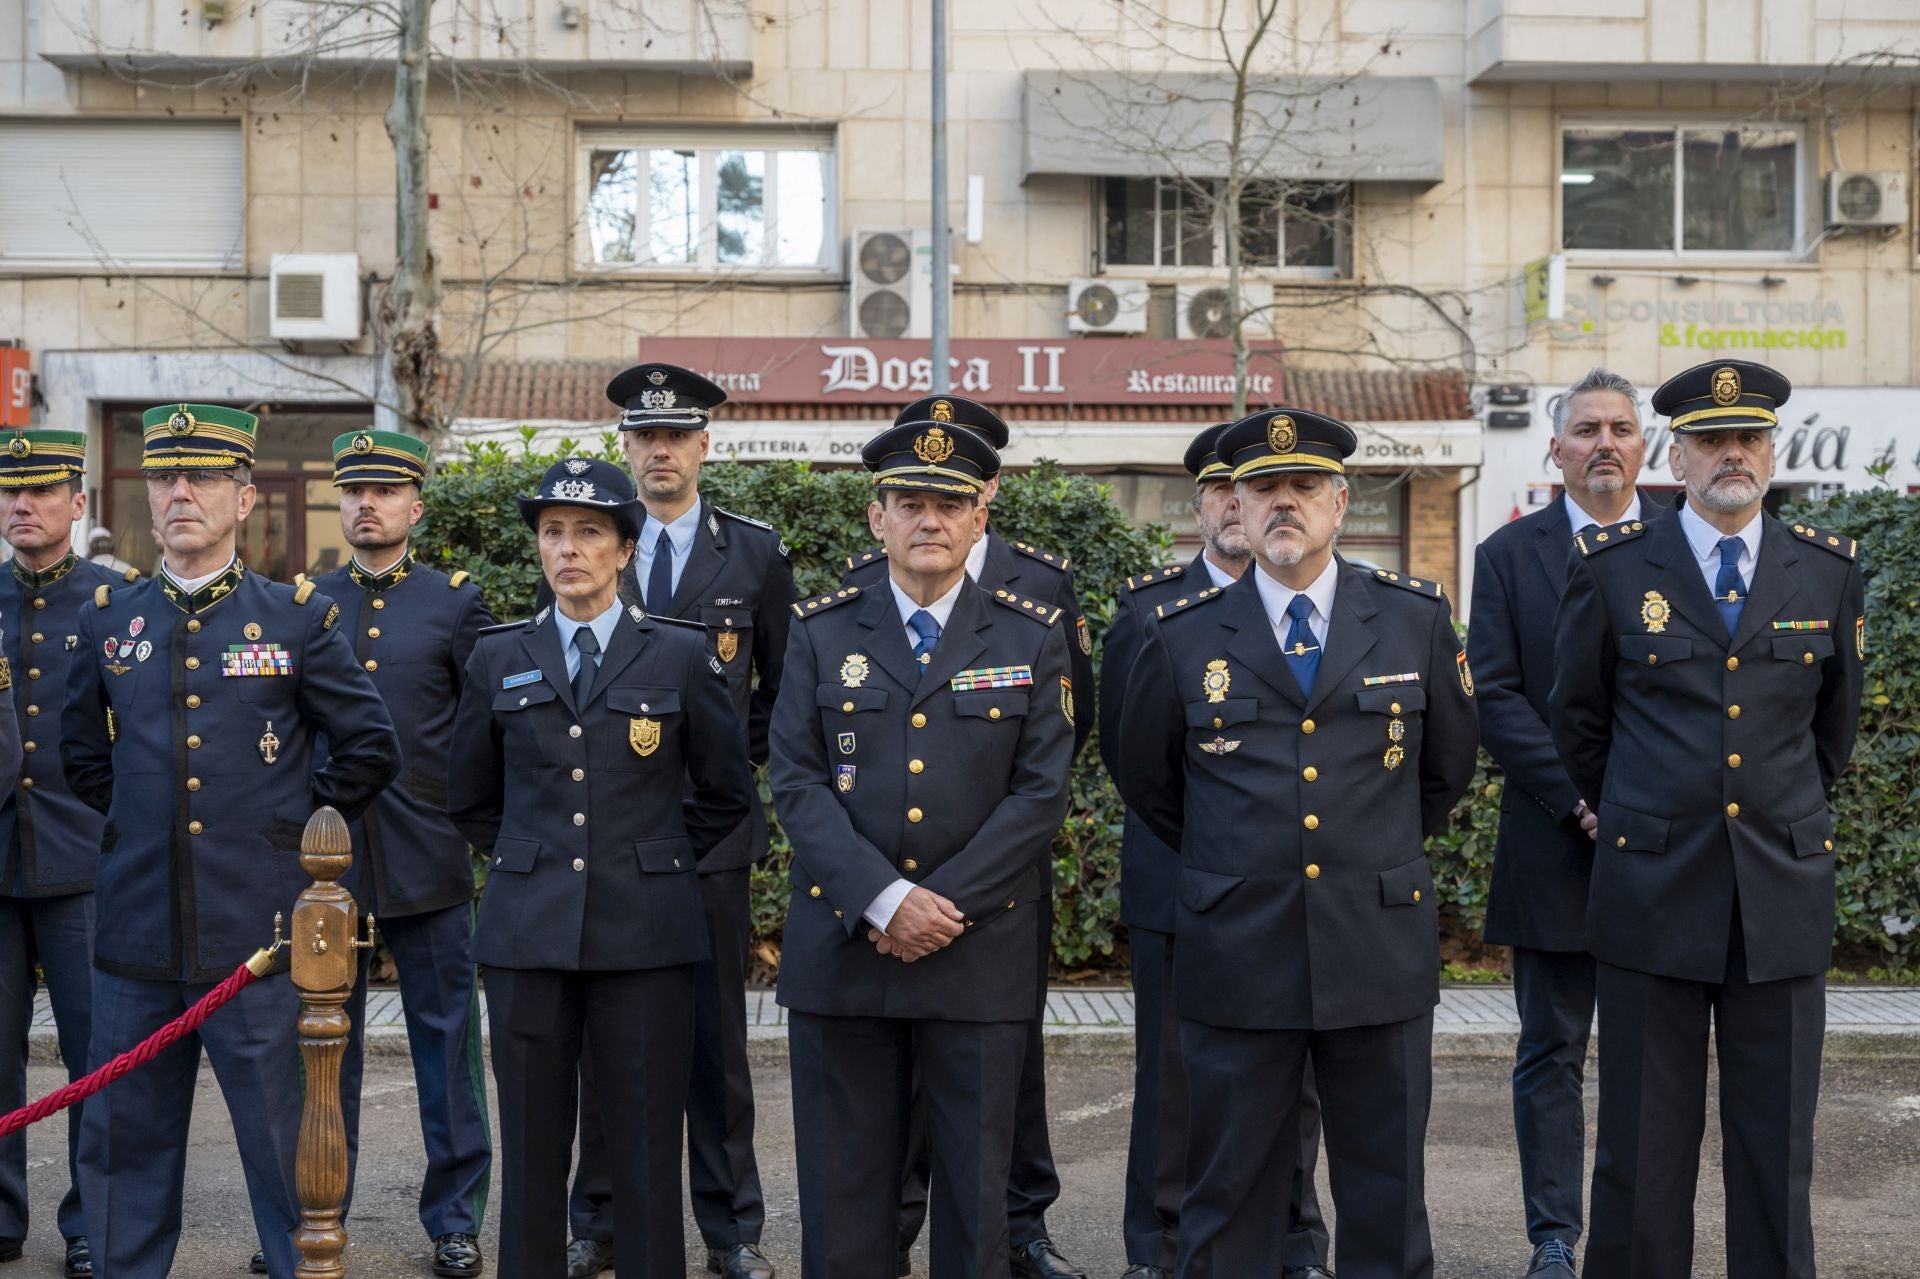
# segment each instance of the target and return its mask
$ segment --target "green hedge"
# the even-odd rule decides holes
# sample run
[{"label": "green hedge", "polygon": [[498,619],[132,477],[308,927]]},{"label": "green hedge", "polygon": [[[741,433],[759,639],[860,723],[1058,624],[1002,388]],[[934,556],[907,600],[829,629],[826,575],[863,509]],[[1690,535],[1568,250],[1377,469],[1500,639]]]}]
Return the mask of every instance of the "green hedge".
[{"label": "green hedge", "polygon": [[[1920,953],[1920,773],[1914,708],[1920,700],[1920,499],[1876,491],[1842,495],[1788,515],[1859,536],[1868,577],[1867,687],[1860,742],[1834,797],[1841,852],[1839,941],[1851,952],[1911,964]],[[534,595],[540,571],[514,502],[555,458],[582,451],[620,461],[613,434],[548,453],[534,451],[529,430],[516,447],[483,446],[444,468],[426,493],[428,515],[416,544],[426,561],[472,572],[500,618],[520,616]],[[1111,619],[1114,595],[1126,576],[1170,559],[1171,537],[1164,527],[1135,531],[1103,485],[1043,463],[1026,474],[1008,476],[992,509],[1001,534],[1071,554],[1084,610],[1097,638]],[[803,463],[715,464],[702,470],[702,491],[715,503],[776,525],[789,543],[797,584],[802,594],[836,585],[846,556],[871,544],[864,515],[869,491],[863,471],[818,471]],[[1075,763],[1070,814],[1054,844],[1056,877],[1055,962],[1067,971],[1112,963],[1125,939],[1118,922],[1121,807],[1091,742]],[[1473,785],[1430,851],[1451,950],[1475,948],[1484,917],[1502,778],[1484,754]],[[764,962],[774,967],[786,903],[789,847],[775,822],[773,856],[754,873],[753,919]]]}]

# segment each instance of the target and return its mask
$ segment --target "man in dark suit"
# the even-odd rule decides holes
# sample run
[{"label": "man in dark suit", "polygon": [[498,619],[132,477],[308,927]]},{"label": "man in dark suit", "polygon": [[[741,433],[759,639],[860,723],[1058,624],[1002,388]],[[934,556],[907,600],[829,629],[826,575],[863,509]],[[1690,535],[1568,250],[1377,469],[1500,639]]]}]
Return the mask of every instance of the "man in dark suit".
[{"label": "man in dark suit", "polygon": [[[362,908],[373,915],[397,969],[427,1161],[418,1207],[438,1276],[478,1275],[485,1267],[478,1239],[490,1183],[491,1140],[487,1125],[481,1032],[472,949],[474,880],[468,842],[447,817],[448,758],[463,672],[481,629],[494,620],[466,571],[449,574],[417,561],[410,549],[411,530],[425,511],[420,499],[430,457],[426,441],[395,432],[364,430],[334,440],[334,483],[340,491],[341,528],[354,554],[347,565],[314,580],[342,608],[338,624],[378,689],[400,733],[403,773],[352,827],[355,855],[353,891]],[[350,1150],[357,1152],[369,956],[365,956],[349,1011],[353,1024],[341,1075]]]},{"label": "man in dark suit", "polygon": [[1357,570],[1332,552],[1347,503],[1344,464],[1357,442],[1346,425],[1307,411],[1274,408],[1245,417],[1221,435],[1216,448],[1232,464],[1255,567],[1231,586],[1198,588],[1163,606],[1129,677],[1120,746],[1121,793],[1154,833],[1181,852],[1175,981],[1192,1104],[1176,1273],[1183,1279],[1235,1279],[1279,1271],[1288,1223],[1280,1211],[1298,1166],[1298,1098],[1305,1061],[1313,1060],[1337,1210],[1336,1262],[1345,1279],[1428,1279],[1433,1267],[1424,1196],[1424,1136],[1430,1102],[1432,1014],[1438,997],[1437,901],[1421,841],[1439,829],[1473,774],[1476,736],[1469,673],[1439,584],[1386,570]]},{"label": "man in dark suit", "polygon": [[[1038,1008],[1030,1029],[1015,1123],[1014,1146],[1007,1196],[1014,1279],[1086,1279],[1085,1273],[1053,1244],[1044,1216],[1060,1194],[1060,1183],[1052,1157],[1046,1107],[1043,1033],[1044,988],[1052,954],[1050,928],[1040,938],[1036,960],[1043,979]],[[1062,608],[1062,624],[1070,636],[1069,657],[1074,707],[1074,748],[1077,753],[1090,735],[1093,722],[1092,634],[1078,602],[1068,555],[1001,538],[989,522],[984,536],[967,551],[966,574],[977,584]],[[997,452],[1006,448],[1011,436],[1006,422],[988,407],[959,395],[924,396],[896,415],[895,427],[919,421],[963,427],[984,438]],[[928,1172],[923,1107],[916,1101],[901,1203],[900,1274],[911,1273],[908,1256],[924,1222],[927,1208]],[[843,584],[874,591],[887,580],[885,545],[849,558]],[[987,479],[980,505],[989,507],[1000,487],[997,471]],[[1051,893],[1051,855],[1046,859],[1047,887]],[[878,507],[869,516],[879,537]]]},{"label": "man in dark suit", "polygon": [[[726,399],[724,391],[703,377],[673,365],[652,363],[628,369],[608,384],[607,397],[622,409],[621,439],[645,513],[633,561],[622,575],[622,597],[656,616],[683,619],[705,627],[710,653],[724,669],[748,759],[755,769],[765,764],[771,709],[778,692],[794,589],[784,541],[771,526],[716,506],[700,496],[697,477],[709,449],[709,414]],[[745,995],[751,926],[748,888],[751,867],[769,851],[765,810],[756,802],[743,822],[700,862],[700,884],[713,955],[696,966],[696,1023],[693,1077],[686,1107],[689,1186],[695,1219],[708,1251],[708,1269],[726,1279],[772,1279],[775,1270],[759,1249],[765,1211],[754,1148],[754,1103],[747,1049]],[[587,1279],[614,1264],[611,1193],[591,1068],[584,1069],[579,1162],[570,1199],[569,1279]]]},{"label": "man in dark suit", "polygon": [[[1122,851],[1121,920],[1127,927],[1136,1012],[1135,1079],[1123,1212],[1123,1231],[1129,1276],[1162,1279],[1171,1274],[1178,1245],[1179,1205],[1186,1188],[1185,1145],[1189,1102],[1185,1070],[1179,1054],[1179,1014],[1172,987],[1179,857],[1130,810],[1125,815]],[[1161,606],[1208,585],[1224,589],[1242,576],[1252,560],[1229,468],[1216,454],[1217,438],[1231,424],[1218,424],[1199,432],[1186,451],[1183,464],[1196,483],[1191,506],[1204,546],[1191,562],[1141,573],[1127,579],[1104,643],[1099,704],[1101,756],[1110,774],[1118,779],[1125,687],[1133,662]],[[1313,1179],[1319,1144],[1319,1111],[1309,1065],[1301,1089],[1301,1158],[1292,1183],[1283,1279],[1310,1279],[1327,1273],[1328,1238]]]},{"label": "man in dark suit", "polygon": [[[79,654],[70,639],[75,616],[99,586],[133,582],[137,572],[118,573],[76,556],[72,549],[73,525],[86,514],[84,431],[33,430],[11,433],[0,457],[0,525],[13,552],[10,572],[0,575],[0,630],[4,630],[5,658],[0,684],[21,680],[22,693],[3,726],[14,732],[12,762],[27,764],[0,800],[0,916],[0,1060],[0,1113],[26,1104],[27,1044],[36,987],[44,980],[70,1081],[85,1073],[90,1032],[95,870],[100,854],[103,817],[72,794],[60,764],[60,727],[57,712],[70,664]],[[0,1261],[20,1258],[28,1224],[27,1137],[22,1132],[0,1143]],[[77,1170],[81,1108],[68,1117],[68,1188],[57,1209],[67,1275],[75,1279],[93,1273]]]},{"label": "man in dark suit", "polygon": [[1547,702],[1553,679],[1553,634],[1542,621],[1554,613],[1566,584],[1574,532],[1638,519],[1654,504],[1635,490],[1646,448],[1634,387],[1617,373],[1596,367],[1554,401],[1551,456],[1562,473],[1564,494],[1545,508],[1496,531],[1477,549],[1468,650],[1477,678],[1481,741],[1506,776],[1484,934],[1487,942],[1512,947],[1515,994],[1521,1029],[1511,1084],[1530,1254],[1526,1275],[1550,1279],[1573,1279],[1582,1224],[1585,1165],[1583,1074],[1594,1010],[1594,962],[1585,949],[1586,901],[1596,819],[1576,792],[1547,730]]},{"label": "man in dark suit", "polygon": [[1728,1274],[1744,1279],[1812,1279],[1815,1269],[1810,1203],[1815,1115],[1835,906],[1835,833],[1826,797],[1850,757],[1858,722],[1865,634],[1864,590],[1853,538],[1803,524],[1788,526],[1762,511],[1775,464],[1773,431],[1791,385],[1772,368],[1722,360],[1677,374],[1653,395],[1654,409],[1672,418],[1669,468],[1685,486],[1685,500],[1661,515],[1576,535],[1578,552],[1556,622],[1556,675],[1547,720],[1576,792],[1599,816],[1587,915],[1587,944],[1597,961],[1601,1094],[1585,1279],[1684,1279],[1690,1268],[1700,1143],[1704,1133],[1709,1028],[1718,1047]]},{"label": "man in dark suit", "polygon": [[877,488],[888,573],[877,589],[852,586],[796,604],[784,685],[774,716],[771,779],[775,803],[795,852],[779,996],[789,1012],[804,1279],[891,1279],[897,1273],[900,1173],[907,1156],[910,1097],[918,1076],[932,1170],[932,1274],[998,1279],[1010,1270],[1005,1200],[1023,1058],[1044,985],[1035,957],[1049,925],[1044,860],[1067,805],[1074,711],[1060,607],[973,583],[964,571],[967,549],[985,533],[979,494],[999,463],[991,445],[965,428],[927,419],[883,430],[862,452]]}]

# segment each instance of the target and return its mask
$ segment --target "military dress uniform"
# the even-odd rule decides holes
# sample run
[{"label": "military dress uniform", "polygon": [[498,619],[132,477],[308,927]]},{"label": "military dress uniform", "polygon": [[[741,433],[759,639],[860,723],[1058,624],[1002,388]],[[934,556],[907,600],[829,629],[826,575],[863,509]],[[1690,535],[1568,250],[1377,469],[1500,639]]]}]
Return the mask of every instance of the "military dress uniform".
[{"label": "military dress uniform", "polygon": [[[397,772],[398,744],[389,714],[337,623],[338,607],[313,587],[276,584],[234,562],[192,590],[165,574],[128,586],[101,585],[78,613],[62,725],[62,752],[72,792],[106,818],[98,867],[91,1062],[97,1066],[141,1041],[226,978],[263,943],[275,911],[287,911],[309,881],[297,856],[306,821],[323,804],[356,818]],[[202,1044],[213,1062],[233,1123],[259,1238],[271,1276],[291,1279],[296,1261],[291,1233],[299,1221],[293,1157],[302,1103],[297,1040],[298,994],[283,973],[248,986],[198,1032],[88,1102],[81,1123],[81,1188],[96,1269],[110,1279],[167,1274],[178,1242],[189,1122]],[[226,469],[251,462],[254,417],[218,406],[169,405],[145,413],[145,468],[150,472]]]},{"label": "military dress uniform", "polygon": [[[39,966],[53,1007],[60,1050],[71,1081],[86,1073],[90,1026],[94,916],[93,884],[104,819],[69,790],[60,761],[59,709],[77,642],[71,639],[77,614],[101,585],[123,585],[137,579],[137,572],[115,573],[69,553],[44,571],[28,570],[17,556],[0,579],[0,624],[6,659],[0,682],[21,681],[6,727],[12,730],[16,761],[26,751],[17,786],[9,786],[0,800],[0,846],[6,856],[0,879],[0,1027],[4,1028],[7,1068],[0,1076],[0,1114],[26,1105],[26,1052]],[[0,486],[20,490],[84,479],[85,433],[34,429],[13,434],[0,458]],[[0,1259],[17,1249],[29,1226],[25,1132],[0,1142]],[[68,1188],[58,1208],[58,1227],[65,1240],[81,1240],[87,1234],[79,1189],[78,1157],[81,1109],[68,1117]]]},{"label": "military dress uniform", "polygon": [[[1361,570],[1334,556],[1325,635],[1284,655],[1257,564],[1230,588],[1200,587],[1161,607],[1129,677],[1120,744],[1121,793],[1156,835],[1180,852],[1175,985],[1192,1104],[1177,1272],[1184,1279],[1231,1279],[1274,1271],[1284,1248],[1283,1203],[1297,1163],[1297,1091],[1307,1057],[1313,1058],[1338,1217],[1336,1259],[1344,1279],[1423,1279],[1433,1273],[1421,1157],[1431,1093],[1431,1034],[1439,965],[1434,884],[1421,842],[1440,828],[1473,774],[1476,740],[1467,670],[1439,584],[1399,573]],[[1341,473],[1355,440],[1344,424],[1293,409],[1260,412],[1238,422],[1218,442],[1240,480],[1297,469]]]},{"label": "military dress uniform", "polygon": [[[968,559],[968,574],[980,585],[1062,609],[1061,626],[1069,635],[1069,665],[1074,711],[1074,752],[1082,749],[1093,727],[1092,635],[1078,600],[1068,556],[1002,537],[990,526]],[[1041,937],[1037,958],[1043,981],[1023,1068],[1008,1194],[1008,1214],[1017,1270],[1035,1261],[1046,1267],[1047,1259],[1024,1256],[1037,1247],[1051,1248],[1044,1214],[1059,1197],[1060,1184],[1051,1152],[1046,1105],[1043,1038],[1040,1020],[1052,951],[1050,929]],[[960,396],[925,396],[897,414],[894,426],[920,421],[963,427],[984,438],[996,451],[1007,447],[1011,434],[1004,420],[990,408]],[[925,1221],[928,1167],[924,1138],[924,1111],[916,1101],[909,1161],[903,1181],[900,1254],[904,1262]],[[888,575],[884,546],[848,558],[842,584],[872,591],[884,585]],[[1079,1274],[1071,1265],[1053,1264],[1051,1274]],[[1051,850],[1044,855],[1048,889],[1051,894]]]},{"label": "military dress uniform", "polygon": [[[475,887],[468,842],[447,816],[448,760],[462,675],[481,628],[494,623],[479,590],[463,570],[450,575],[417,562],[410,550],[380,573],[370,572],[356,560],[313,581],[342,609],[337,623],[392,714],[401,741],[402,773],[351,827],[356,862],[349,885],[362,909],[373,914],[397,969],[427,1161],[419,1199],[419,1218],[429,1239],[478,1235],[490,1182],[491,1150],[472,936]],[[334,441],[334,484],[425,484],[428,449],[424,441],[384,430],[344,433]],[[349,1005],[352,1027],[341,1075],[350,1151],[357,1148],[370,951]]]},{"label": "military dress uniform", "polygon": [[[1127,1263],[1171,1272],[1176,1259],[1180,1202],[1186,1190],[1185,1147],[1189,1106],[1185,1068],[1180,1058],[1178,1004],[1172,989],[1180,857],[1129,808],[1123,822],[1119,918],[1126,925],[1136,1012],[1134,1088],[1123,1204],[1123,1232]],[[1233,576],[1210,568],[1204,549],[1188,563],[1169,565],[1128,577],[1119,595],[1113,622],[1104,636],[1099,698],[1100,750],[1103,762],[1117,783],[1126,682],[1149,629],[1156,624],[1159,608]],[[1319,1207],[1314,1173],[1320,1141],[1318,1100],[1309,1065],[1301,1086],[1300,1159],[1291,1183],[1288,1203],[1289,1227],[1281,1274],[1328,1262],[1328,1234]],[[1214,446],[1227,423],[1207,427],[1192,441],[1183,461],[1196,483],[1231,482],[1231,467],[1219,460]]]},{"label": "military dress uniform", "polygon": [[[1045,986],[1035,957],[1050,926],[1043,860],[1066,809],[1073,729],[1066,640],[1060,607],[970,582],[963,573],[950,594],[951,613],[916,661],[890,578],[873,588],[850,586],[798,603],[772,733],[770,779],[776,808],[795,852],[778,999],[789,1010],[804,1279],[892,1279],[898,1269],[898,1210],[913,1079],[918,1072],[932,1166],[932,1273],[936,1279],[1004,1279],[1009,1266],[1006,1190],[1022,1059]],[[886,430],[864,450],[879,487],[978,493],[998,463],[990,445],[973,433],[924,421]],[[909,964],[877,952],[863,914],[905,882],[954,901],[968,927],[951,945]]]},{"label": "military dress uniform", "polygon": [[[1865,625],[1864,588],[1852,537],[1759,514],[1739,536],[1723,538],[1681,502],[1664,514],[1581,535],[1556,625],[1556,678],[1550,702],[1554,740],[1575,787],[1600,819],[1587,915],[1587,944],[1599,963],[1600,1106],[1585,1275],[1592,1279],[1679,1279],[1690,1272],[1699,1148],[1704,1131],[1709,1023],[1718,1048],[1728,1273],[1749,1279],[1815,1274],[1809,1191],[1828,967],[1835,919],[1835,834],[1827,796],[1850,756],[1859,717]],[[1771,429],[1791,386],[1766,367],[1731,360],[1690,369],[1661,387],[1653,401],[1676,430]]]},{"label": "military dress uniform", "polygon": [[[614,1193],[614,1233],[622,1271],[655,1279],[684,1273],[679,1166],[694,1024],[694,967],[711,954],[696,867],[745,817],[756,799],[724,675],[699,628],[616,602],[595,671],[587,673],[583,624],[569,653],[557,609],[484,632],[468,664],[453,737],[449,812],[489,865],[474,947],[486,985],[501,1126],[500,1273],[524,1279],[563,1275],[566,1267],[566,1196],[582,1045],[594,1054]],[[538,496],[519,500],[530,525],[550,505],[606,510],[629,538],[642,515],[623,470],[604,462],[568,458],[547,471]]]},{"label": "military dress uniform", "polygon": [[[688,1095],[687,1128],[689,1189],[696,1222],[707,1247],[718,1252],[760,1241],[766,1211],[754,1151],[754,1103],[747,1047],[745,997],[751,936],[750,869],[767,855],[769,843],[765,809],[755,802],[746,820],[700,862],[698,874],[714,955],[697,966],[693,1081]],[[688,513],[691,531],[684,557],[675,552],[659,601],[648,597],[654,573],[640,574],[643,558],[658,554],[658,537],[646,537],[622,579],[622,598],[641,604],[654,616],[683,619],[703,626],[711,654],[724,670],[750,765],[757,769],[766,763],[769,722],[780,682],[794,588],[785,542],[771,526],[701,500]],[[690,429],[727,398],[707,379],[671,365],[643,364],[614,378],[607,395],[623,408],[622,430],[662,425]],[[611,1193],[591,1068],[583,1065],[579,1161],[569,1204],[574,1237],[612,1244]],[[662,389],[672,394],[672,404],[660,403]]]}]

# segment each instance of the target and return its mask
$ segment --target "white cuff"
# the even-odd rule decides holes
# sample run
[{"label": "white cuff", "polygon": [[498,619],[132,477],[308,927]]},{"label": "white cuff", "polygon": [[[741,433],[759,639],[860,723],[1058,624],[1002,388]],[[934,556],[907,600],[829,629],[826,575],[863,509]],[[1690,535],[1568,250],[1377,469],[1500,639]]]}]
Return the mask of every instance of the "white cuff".
[{"label": "white cuff", "polygon": [[898,879],[880,892],[862,913],[864,918],[884,934],[887,930],[893,916],[914,885],[903,879]]}]

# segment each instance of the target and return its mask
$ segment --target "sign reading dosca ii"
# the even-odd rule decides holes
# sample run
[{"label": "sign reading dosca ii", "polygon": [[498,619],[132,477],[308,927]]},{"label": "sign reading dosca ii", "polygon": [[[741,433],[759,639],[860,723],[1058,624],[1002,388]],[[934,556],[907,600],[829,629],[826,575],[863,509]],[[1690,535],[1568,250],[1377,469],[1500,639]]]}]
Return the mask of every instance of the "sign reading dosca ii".
[{"label": "sign reading dosca ii", "polygon": [[[1066,340],[985,339],[953,341],[949,384],[954,392],[991,402],[1099,406],[1163,403],[1232,405],[1234,395],[1232,342],[1117,339]],[[733,402],[870,404],[889,410],[932,390],[928,343],[916,339],[656,338],[642,343],[641,359],[673,363],[697,371],[723,388]],[[1252,342],[1247,399],[1254,403],[1273,403],[1281,395],[1280,342]]]}]

